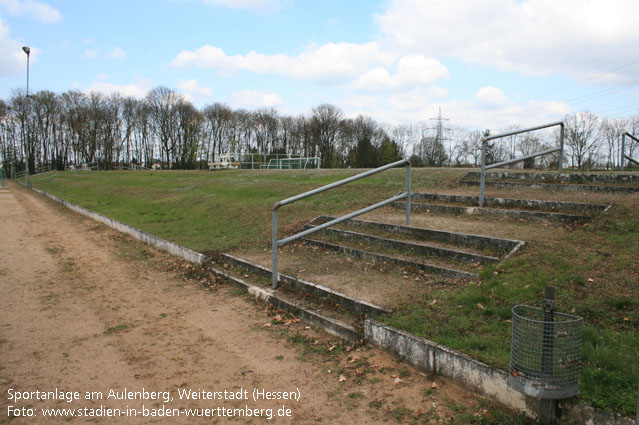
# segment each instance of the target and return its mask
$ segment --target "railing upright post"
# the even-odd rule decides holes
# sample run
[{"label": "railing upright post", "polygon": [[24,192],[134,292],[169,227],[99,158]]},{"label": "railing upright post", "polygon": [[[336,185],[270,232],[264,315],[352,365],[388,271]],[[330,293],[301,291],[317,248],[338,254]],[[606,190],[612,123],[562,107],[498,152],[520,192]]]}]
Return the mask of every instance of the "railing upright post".
[{"label": "railing upright post", "polygon": [[625,139],[626,135],[625,132],[622,136],[621,152],[620,159],[620,171],[623,171],[624,163],[625,143]]},{"label": "railing upright post", "polygon": [[278,285],[278,210],[273,208],[272,215],[272,283],[273,289],[277,289]]},{"label": "railing upright post", "polygon": [[407,194],[406,203],[406,213],[405,224],[410,227],[411,219],[411,180],[412,174],[411,169],[411,165],[412,164],[408,163],[406,169],[407,167],[406,180],[407,178],[406,187],[406,196]]},{"label": "railing upright post", "polygon": [[487,143],[485,139],[482,139],[481,156],[481,160],[480,183],[480,190],[479,203],[479,207],[483,207],[484,201],[484,188],[485,182],[486,160],[486,145]]},{"label": "railing upright post", "polygon": [[564,146],[565,124],[562,122],[560,125],[560,149],[558,165],[558,172],[561,174],[563,170],[563,166]]}]

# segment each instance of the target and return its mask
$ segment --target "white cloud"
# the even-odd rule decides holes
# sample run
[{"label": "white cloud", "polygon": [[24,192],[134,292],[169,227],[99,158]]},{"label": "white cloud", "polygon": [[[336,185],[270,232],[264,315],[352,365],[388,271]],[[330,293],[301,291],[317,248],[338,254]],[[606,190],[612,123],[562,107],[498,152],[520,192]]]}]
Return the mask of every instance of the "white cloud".
[{"label": "white cloud", "polygon": [[391,64],[396,54],[384,51],[375,41],[363,44],[343,43],[329,43],[319,46],[311,45],[295,57],[285,54],[266,55],[252,51],[245,55],[237,55],[229,56],[220,48],[210,45],[206,45],[194,51],[181,51],[172,62],[172,66],[179,67],[193,66],[203,68],[218,69],[221,74],[228,75],[243,71],[247,71],[257,74],[276,74],[294,78],[336,82],[345,81],[363,73],[373,64]]},{"label": "white cloud", "polygon": [[507,103],[507,99],[502,90],[498,88],[490,86],[486,86],[479,89],[476,94],[475,97],[476,100],[485,105],[489,105],[498,106],[503,105]]},{"label": "white cloud", "polygon": [[[611,69],[632,59],[629,53],[636,50],[636,45],[639,41],[639,28],[634,21],[639,14],[639,3],[635,0],[489,0],[470,2],[466,0],[442,0],[425,2],[418,0],[391,0],[387,10],[375,17],[390,47],[405,52],[419,52],[427,56],[449,56],[505,71],[515,71],[530,75],[548,75],[558,72],[567,73],[574,77],[580,78]],[[639,65],[621,70],[627,78],[634,78],[639,71]]]},{"label": "white cloud", "polygon": [[282,9],[289,1],[283,0],[204,0],[204,3],[209,5],[216,6],[227,7],[233,9],[245,9],[250,11],[259,13],[276,12]]},{"label": "white cloud", "polygon": [[[453,125],[480,129],[489,128],[494,132],[498,132],[511,125],[532,126],[542,123],[556,121],[573,112],[570,106],[564,102],[548,101],[532,101],[517,103],[504,97],[502,104],[486,104],[472,99],[462,100],[458,99],[442,101],[435,96],[440,88],[431,87],[427,88],[419,88],[397,93],[381,93],[373,95],[359,96],[346,95],[338,104],[344,105],[345,113],[349,116],[356,116],[360,114],[368,115],[381,122],[393,124],[427,122],[432,118],[436,118],[440,107],[444,118],[448,118]],[[481,92],[490,94],[491,90],[485,90]]]},{"label": "white cloud", "polygon": [[232,106],[237,108],[242,107],[248,108],[269,107],[275,107],[285,104],[277,93],[266,93],[255,90],[243,90],[236,92],[230,94],[230,102]]},{"label": "white cloud", "polygon": [[106,55],[107,58],[119,59],[123,59],[127,56],[126,55],[125,51],[121,48],[116,46],[111,49]]},{"label": "white cloud", "polygon": [[62,18],[61,12],[45,3],[44,3],[33,0],[26,0],[22,1],[18,0],[0,0],[0,5],[4,6],[8,13],[15,16],[28,16],[36,20],[44,22],[59,22]]},{"label": "white cloud", "polygon": [[370,90],[372,91],[389,89],[394,90],[403,89],[417,85],[431,85],[436,79],[445,78],[449,76],[447,68],[436,59],[432,58],[428,58],[419,54],[409,54],[399,59],[397,63],[397,73],[393,75],[384,67],[377,67],[368,71],[357,79],[354,85],[356,89]]},{"label": "white cloud", "polygon": [[84,89],[84,92],[89,93],[93,91],[100,92],[107,95],[118,93],[124,96],[129,96],[137,98],[143,98],[154,86],[150,80],[143,78],[139,78],[133,83],[121,85],[107,82],[108,78],[107,74],[100,74],[96,77],[96,81]]},{"label": "white cloud", "polygon": [[196,79],[191,79],[189,80],[179,80],[177,83],[177,88],[183,91],[195,94],[206,96],[212,96],[212,89],[209,87],[201,87]]},{"label": "white cloud", "polygon": [[97,51],[95,50],[90,49],[86,49],[83,54],[84,57],[86,58],[93,59],[97,57]]},{"label": "white cloud", "polygon": [[199,82],[195,79],[191,79],[189,80],[178,80],[177,85],[176,85],[179,92],[183,94],[187,99],[193,103],[201,103],[209,101],[213,95],[213,88],[200,86]]},{"label": "white cloud", "polygon": [[[0,77],[15,75],[19,74],[21,72],[26,72],[26,56],[21,48],[21,43],[11,38],[9,32],[9,28],[0,18]],[[36,52],[32,49],[32,54]]]}]

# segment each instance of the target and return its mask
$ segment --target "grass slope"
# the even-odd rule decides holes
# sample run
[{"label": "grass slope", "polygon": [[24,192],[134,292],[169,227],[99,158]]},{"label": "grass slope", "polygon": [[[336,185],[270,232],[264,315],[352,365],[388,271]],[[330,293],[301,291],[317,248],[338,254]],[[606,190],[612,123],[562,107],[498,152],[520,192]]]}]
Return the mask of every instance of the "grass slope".
[{"label": "grass slope", "polygon": [[[557,287],[558,310],[584,316],[583,365],[580,397],[596,407],[615,410],[630,415],[635,413],[639,378],[639,303],[637,255],[639,251],[639,196],[625,196],[602,218],[587,226],[563,233],[550,243],[541,244],[496,267],[484,267],[479,281],[463,287],[431,293],[386,320],[389,324],[465,352],[485,362],[503,368],[508,367],[511,307],[517,304],[539,305],[546,283]],[[60,197],[201,252],[226,251],[239,247],[270,246],[271,209],[274,202],[355,174],[356,170],[291,170],[285,171],[158,172],[108,172],[85,174],[62,173],[58,181],[43,181],[37,186]],[[404,189],[405,169],[394,169],[280,209],[280,238],[319,214],[341,214],[387,198]],[[412,186],[421,190],[453,186],[466,170],[436,169],[414,169]]]}]

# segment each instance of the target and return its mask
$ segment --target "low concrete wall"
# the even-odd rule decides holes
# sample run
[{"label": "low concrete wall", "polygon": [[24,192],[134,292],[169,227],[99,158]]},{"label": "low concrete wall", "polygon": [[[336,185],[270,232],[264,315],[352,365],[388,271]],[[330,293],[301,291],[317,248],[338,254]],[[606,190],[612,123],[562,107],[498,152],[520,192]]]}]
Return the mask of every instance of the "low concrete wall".
[{"label": "low concrete wall", "polygon": [[[366,341],[397,355],[414,366],[426,372],[440,375],[462,386],[479,392],[531,417],[535,418],[539,416],[540,401],[516,391],[509,386],[506,372],[489,366],[449,348],[373,320],[368,319],[365,323],[365,333]],[[557,423],[568,424],[604,425],[606,424],[633,425],[634,420],[607,412],[598,411],[589,406],[570,400],[556,403],[555,414]]]},{"label": "low concrete wall", "polygon": [[62,199],[36,188],[31,188],[36,192],[45,196],[55,201],[76,212],[108,226],[114,229],[127,234],[143,242],[174,255],[194,263],[203,264],[207,257],[203,254],[197,252],[182,246],[158,237],[154,235],[118,221],[89,210]]}]

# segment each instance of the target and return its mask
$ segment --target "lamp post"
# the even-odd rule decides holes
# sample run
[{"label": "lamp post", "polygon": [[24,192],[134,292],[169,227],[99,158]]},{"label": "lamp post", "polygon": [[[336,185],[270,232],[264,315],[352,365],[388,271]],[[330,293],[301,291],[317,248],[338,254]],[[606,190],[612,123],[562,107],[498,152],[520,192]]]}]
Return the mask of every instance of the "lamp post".
[{"label": "lamp post", "polygon": [[[25,149],[26,157],[26,167],[25,182],[25,186],[29,187],[29,155],[29,119],[28,114],[25,121],[26,123],[26,145]],[[28,113],[30,110],[29,87],[29,68],[30,48],[27,46],[23,46],[22,49],[27,56],[27,79],[26,98],[28,109]]]}]

